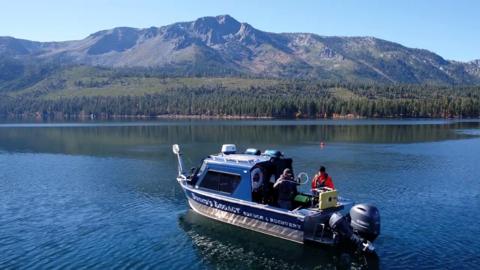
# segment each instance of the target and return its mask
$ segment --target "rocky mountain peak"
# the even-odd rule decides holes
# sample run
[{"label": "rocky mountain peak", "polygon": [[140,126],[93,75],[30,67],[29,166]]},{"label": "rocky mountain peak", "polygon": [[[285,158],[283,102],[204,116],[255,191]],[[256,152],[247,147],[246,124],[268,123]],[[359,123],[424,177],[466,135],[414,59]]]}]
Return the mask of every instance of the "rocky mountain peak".
[{"label": "rocky mountain peak", "polygon": [[30,41],[28,40],[18,39],[11,37],[0,37],[0,56],[1,54],[10,55],[29,55],[29,54],[38,52],[39,49],[41,49],[41,44],[38,42]]},{"label": "rocky mountain peak", "polygon": [[114,29],[98,32],[90,36],[98,40],[87,50],[88,54],[95,55],[107,53],[112,51],[121,52],[131,48],[135,45],[140,35],[140,31],[138,29],[127,27],[119,27]]},{"label": "rocky mountain peak", "polygon": [[223,36],[237,33],[240,28],[241,23],[237,21],[229,15],[223,15],[215,17],[203,17],[198,19],[193,22],[192,27],[194,31],[200,34],[206,34],[211,33],[215,36]]},{"label": "rocky mountain peak", "polygon": [[408,48],[400,44],[372,37],[337,37],[321,36],[309,33],[272,33],[259,30],[247,23],[242,23],[228,15],[201,17],[195,21],[174,23],[166,26],[141,29],[122,27],[97,32],[82,40],[63,42],[36,42],[0,36],[0,68],[2,59],[11,58],[18,62],[30,63],[38,60],[66,62],[73,65],[77,64],[110,67],[144,67],[153,68],[177,75],[192,74],[196,72],[213,75],[234,74],[247,74],[256,76],[308,78],[335,80],[370,81],[404,83],[439,83],[480,84],[480,59],[466,63],[446,60],[439,56],[426,50]]},{"label": "rocky mountain peak", "polygon": [[237,21],[237,20],[230,16],[231,15],[225,14],[227,15],[220,15],[215,17],[219,23],[219,24],[228,25],[235,25],[237,26],[241,23]]}]

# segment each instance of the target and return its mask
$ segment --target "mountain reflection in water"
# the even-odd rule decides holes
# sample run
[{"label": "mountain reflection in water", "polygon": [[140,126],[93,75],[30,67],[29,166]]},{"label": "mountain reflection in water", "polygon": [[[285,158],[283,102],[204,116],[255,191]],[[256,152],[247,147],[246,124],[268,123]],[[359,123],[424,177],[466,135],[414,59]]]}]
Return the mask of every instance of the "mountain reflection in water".
[{"label": "mountain reflection in water", "polygon": [[[324,269],[399,268],[403,269],[442,268],[469,269],[478,268],[480,244],[476,237],[480,232],[474,218],[480,215],[480,121],[414,120],[371,120],[349,121],[310,120],[292,121],[228,121],[212,120],[178,121],[163,120],[156,121],[49,123],[0,123],[0,269],[86,268],[91,269],[120,268],[138,269],[153,268],[184,269]],[[378,261],[365,261],[340,250],[292,243],[210,220],[193,213],[189,209],[184,195],[176,180],[176,161],[170,149],[173,143],[181,144],[187,166],[198,166],[201,159],[210,154],[219,152],[222,143],[236,143],[238,148],[279,149],[294,160],[295,173],[306,172],[311,176],[321,165],[325,165],[341,195],[359,202],[371,202],[379,208],[382,222],[382,233],[375,242],[379,257]]]}]

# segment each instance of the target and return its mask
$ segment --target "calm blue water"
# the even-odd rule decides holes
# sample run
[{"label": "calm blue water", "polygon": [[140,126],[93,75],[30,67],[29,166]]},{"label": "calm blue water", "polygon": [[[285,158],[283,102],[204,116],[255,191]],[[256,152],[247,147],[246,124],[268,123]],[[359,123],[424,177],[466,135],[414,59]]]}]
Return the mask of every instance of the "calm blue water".
[{"label": "calm blue water", "polygon": [[[159,121],[135,122],[35,123],[0,123],[0,269],[63,268],[103,269],[107,268],[222,269],[314,269],[365,268],[364,262],[328,249],[295,244],[208,220],[189,211],[184,197],[175,180],[176,164],[171,151],[171,143],[182,144],[189,166],[195,166],[206,155],[218,152],[222,143],[235,143],[239,147],[276,148],[293,158],[296,172],[305,171],[311,174],[322,164],[326,166],[341,194],[358,202],[372,202],[380,208],[382,220],[382,233],[376,242],[379,258],[378,266],[383,269],[478,269],[480,262],[480,227],[477,220],[480,215],[480,123],[476,121],[462,122],[437,120],[411,121],[368,120],[364,121]],[[320,141],[326,141],[326,148],[320,148]]]}]

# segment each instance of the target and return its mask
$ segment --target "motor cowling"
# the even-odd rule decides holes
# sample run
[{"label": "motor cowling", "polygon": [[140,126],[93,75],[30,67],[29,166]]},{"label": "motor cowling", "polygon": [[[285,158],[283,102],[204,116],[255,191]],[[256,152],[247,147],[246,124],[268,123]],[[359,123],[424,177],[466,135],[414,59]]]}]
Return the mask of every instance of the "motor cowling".
[{"label": "motor cowling", "polygon": [[380,233],[380,214],[378,209],[374,205],[368,204],[357,204],[352,207],[349,214],[351,220],[350,225],[354,232],[361,236],[361,237],[370,241],[374,241]]},{"label": "motor cowling", "polygon": [[329,225],[334,231],[338,233],[342,236],[346,238],[349,238],[353,233],[352,229],[351,228],[348,223],[347,219],[340,213],[336,212],[331,215],[331,216],[329,220]]},{"label": "motor cowling", "polygon": [[369,253],[374,253],[374,248],[371,242],[354,233],[348,221],[348,218],[343,216],[340,212],[336,212],[331,215],[329,222],[329,226],[335,233],[339,235],[342,240],[347,242],[354,246],[357,250],[362,252]]}]

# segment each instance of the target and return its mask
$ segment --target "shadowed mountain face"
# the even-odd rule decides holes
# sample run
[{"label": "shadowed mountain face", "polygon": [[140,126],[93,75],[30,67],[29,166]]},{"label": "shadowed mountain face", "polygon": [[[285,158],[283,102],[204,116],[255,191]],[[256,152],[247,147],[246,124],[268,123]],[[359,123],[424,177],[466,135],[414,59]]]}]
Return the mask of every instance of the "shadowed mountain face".
[{"label": "shadowed mountain face", "polygon": [[145,67],[158,69],[170,74],[181,75],[228,75],[245,74],[259,76],[301,78],[311,78],[323,80],[341,80],[370,81],[386,83],[429,83],[452,84],[480,84],[480,60],[467,63],[446,60],[439,56],[426,50],[408,48],[399,44],[371,37],[328,37],[305,33],[269,33],[258,30],[246,23],[241,23],[227,15],[214,17],[204,17],[192,22],[182,22],[158,28],[139,29],[123,27],[97,32],[82,40],[61,42],[36,42],[0,36],[0,71],[5,71],[5,75],[0,80],[6,80],[11,68],[15,68],[32,63],[48,63],[77,64],[108,67]]}]

